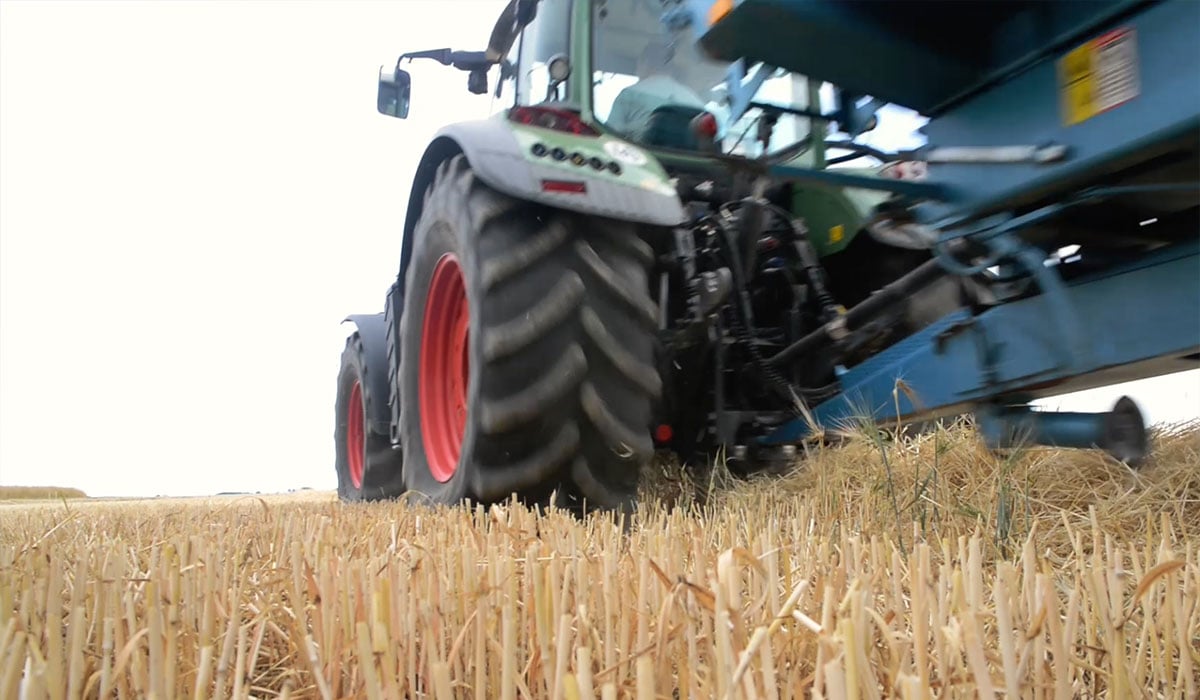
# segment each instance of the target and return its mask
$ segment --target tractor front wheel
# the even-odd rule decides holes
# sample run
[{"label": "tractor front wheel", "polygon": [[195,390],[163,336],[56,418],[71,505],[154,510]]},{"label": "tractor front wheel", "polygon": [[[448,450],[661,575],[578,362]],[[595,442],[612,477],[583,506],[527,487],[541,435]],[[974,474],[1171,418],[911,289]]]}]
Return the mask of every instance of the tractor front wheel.
[{"label": "tractor front wheel", "polygon": [[650,432],[652,404],[662,390],[653,357],[656,308],[648,293],[647,274],[654,257],[633,224],[585,216],[508,198],[477,180],[461,154],[441,165],[414,232],[414,249],[408,269],[400,336],[401,430],[407,488],[437,503],[502,501],[515,494],[530,503],[546,503],[550,493],[558,493],[557,504],[579,512],[580,508],[626,509],[633,504],[641,468],[654,452]]}]

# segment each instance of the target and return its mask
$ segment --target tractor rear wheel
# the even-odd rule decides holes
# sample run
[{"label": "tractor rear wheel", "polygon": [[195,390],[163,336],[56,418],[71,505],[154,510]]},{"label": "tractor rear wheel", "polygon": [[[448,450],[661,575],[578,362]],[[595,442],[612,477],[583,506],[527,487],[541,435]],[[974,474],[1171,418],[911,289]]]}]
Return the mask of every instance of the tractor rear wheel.
[{"label": "tractor rear wheel", "polygon": [[436,503],[503,501],[515,493],[527,503],[547,503],[551,493],[557,493],[556,505],[580,512],[582,507],[626,510],[634,504],[640,470],[654,452],[650,432],[652,404],[662,389],[653,361],[657,310],[648,293],[647,274],[654,257],[633,224],[580,215],[506,197],[476,179],[461,154],[440,167],[414,232],[414,248],[408,269],[400,336],[401,431],[407,487]]},{"label": "tractor rear wheel", "polygon": [[370,389],[371,383],[368,379],[367,355],[363,338],[356,331],[346,341],[337,382],[335,436],[336,455],[335,459],[339,498],[345,501],[379,500],[394,498],[403,493],[402,453],[392,448],[388,434],[379,432],[370,419],[374,402],[381,401],[386,405],[388,396],[374,396]]}]

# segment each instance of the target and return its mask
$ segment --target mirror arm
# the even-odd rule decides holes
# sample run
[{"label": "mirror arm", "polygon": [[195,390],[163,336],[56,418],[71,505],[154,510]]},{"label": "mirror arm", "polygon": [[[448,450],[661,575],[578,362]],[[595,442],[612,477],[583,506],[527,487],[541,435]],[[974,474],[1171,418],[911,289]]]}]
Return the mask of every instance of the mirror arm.
[{"label": "mirror arm", "polygon": [[486,71],[495,63],[487,58],[485,52],[481,51],[456,51],[451,53],[451,65],[456,68],[463,71],[471,72],[480,70]]},{"label": "mirror arm", "polygon": [[444,65],[451,65],[453,51],[447,47],[443,49],[439,49],[411,52],[403,54],[397,59],[397,67],[403,60],[407,59],[411,62],[414,58],[426,58],[434,60]]},{"label": "mirror arm", "polygon": [[397,67],[407,58],[410,62],[417,58],[425,58],[434,60],[444,65],[453,67],[466,72],[488,69],[493,64],[486,56],[486,52],[480,51],[455,51],[447,48],[405,53],[400,56],[397,61]]}]

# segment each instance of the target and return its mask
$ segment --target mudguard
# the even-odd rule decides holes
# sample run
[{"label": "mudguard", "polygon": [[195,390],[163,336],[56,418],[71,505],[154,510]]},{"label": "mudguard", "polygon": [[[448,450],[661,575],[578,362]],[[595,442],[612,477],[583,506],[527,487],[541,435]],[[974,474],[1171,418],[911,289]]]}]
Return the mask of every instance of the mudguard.
[{"label": "mudguard", "polygon": [[[459,153],[463,153],[476,176],[489,186],[507,195],[572,211],[656,226],[671,227],[683,222],[685,213],[677,193],[668,181],[666,173],[649,153],[612,135],[576,136],[513,123],[501,116],[487,119],[454,124],[441,129],[427,148],[414,176],[405,220],[399,280],[403,280],[412,249],[412,233],[421,214],[425,193],[440,163]],[[542,181],[581,182],[587,187],[584,192],[547,190]],[[551,154],[557,146],[569,156],[558,161]],[[546,155],[535,155],[533,146],[540,143],[546,148]],[[620,172],[616,174],[606,166],[615,162]],[[600,169],[592,165],[593,159],[602,164]],[[578,153],[583,162],[569,158]]]},{"label": "mudguard", "polygon": [[391,416],[389,410],[390,397],[388,364],[386,350],[386,325],[384,312],[375,314],[356,314],[347,316],[343,321],[354,323],[360,336],[364,350],[364,362],[366,366],[368,385],[365,392],[367,419],[373,432],[383,435],[390,435]]},{"label": "mudguard", "polygon": [[[664,227],[679,225],[686,218],[683,206],[661,165],[646,151],[609,135],[586,137],[550,132],[509,122],[501,117],[455,124],[441,129],[426,149],[415,171],[405,214],[399,272],[388,292],[385,314],[348,316],[359,326],[372,370],[378,364],[387,368],[385,372],[372,372],[372,394],[389,397],[389,406],[374,404],[369,408],[371,424],[383,427],[395,445],[399,442],[398,358],[398,321],[403,308],[404,281],[414,245],[413,232],[421,215],[427,189],[432,183],[439,165],[458,154],[464,154],[477,178],[498,191],[517,198],[582,213]],[[544,141],[549,151],[558,146],[569,154],[578,153],[588,161],[583,165],[532,154],[532,145]],[[586,182],[585,193],[544,191],[541,180]],[[607,165],[599,171],[590,164],[594,156]],[[608,169],[607,164],[616,161],[620,167],[620,174]]]}]

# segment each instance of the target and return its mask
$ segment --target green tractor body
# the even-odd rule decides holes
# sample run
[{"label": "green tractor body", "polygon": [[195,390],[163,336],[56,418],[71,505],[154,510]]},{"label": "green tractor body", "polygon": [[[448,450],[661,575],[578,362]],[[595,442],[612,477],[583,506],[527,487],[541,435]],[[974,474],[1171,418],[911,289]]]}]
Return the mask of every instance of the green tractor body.
[{"label": "green tractor body", "polygon": [[[337,405],[338,491],[347,500],[389,498],[407,492],[441,503],[502,500],[513,496],[575,508],[625,508],[633,503],[640,471],[657,450],[673,450],[685,459],[705,461],[722,451],[751,470],[794,453],[748,449],[762,433],[796,417],[803,404],[827,395],[839,371],[922,323],[917,304],[834,355],[813,356],[786,369],[770,368],[763,360],[930,258],[919,246],[893,246],[864,232],[890,195],[841,185],[775,177],[772,169],[795,166],[849,175],[877,175],[880,166],[852,151],[839,155],[816,82],[785,71],[710,60],[696,46],[704,21],[694,3],[639,0],[514,0],[505,7],[485,50],[412,52],[380,72],[378,111],[399,119],[424,106],[410,103],[411,77],[400,66],[405,60],[434,60],[467,73],[467,89],[496,94],[505,106],[490,119],[447,125],[429,145],[417,167],[405,221],[400,266],[383,313],[350,317],[357,325],[343,357]],[[666,75],[687,97],[647,109],[637,87],[655,85],[649,75]],[[854,111],[842,109],[843,122],[861,132]],[[931,305],[958,304],[953,289]]]}]

